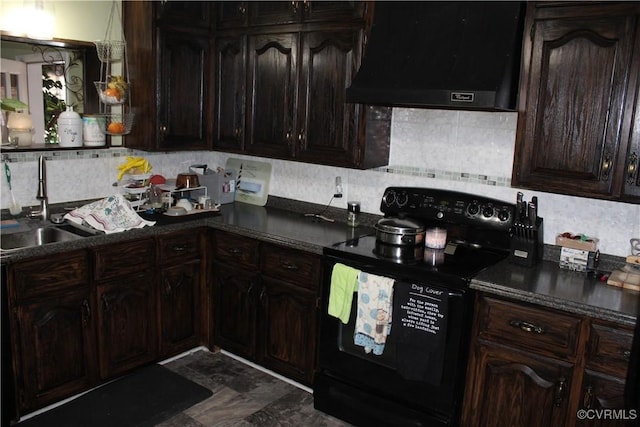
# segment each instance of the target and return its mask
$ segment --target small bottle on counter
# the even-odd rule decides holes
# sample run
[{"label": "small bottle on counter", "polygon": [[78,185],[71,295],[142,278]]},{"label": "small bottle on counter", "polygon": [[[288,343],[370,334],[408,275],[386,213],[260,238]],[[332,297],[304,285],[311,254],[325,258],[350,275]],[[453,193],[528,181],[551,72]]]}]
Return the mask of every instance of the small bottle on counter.
[{"label": "small bottle on counter", "polygon": [[359,226],[360,216],[360,202],[348,202],[347,225],[351,227],[355,227]]}]

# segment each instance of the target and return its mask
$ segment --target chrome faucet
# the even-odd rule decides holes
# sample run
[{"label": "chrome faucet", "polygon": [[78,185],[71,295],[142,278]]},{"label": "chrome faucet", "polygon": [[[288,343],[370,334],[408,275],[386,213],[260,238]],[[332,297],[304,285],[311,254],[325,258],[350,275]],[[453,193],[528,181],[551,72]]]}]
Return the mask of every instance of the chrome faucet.
[{"label": "chrome faucet", "polygon": [[44,156],[39,156],[38,181],[38,190],[36,196],[37,199],[40,200],[40,211],[32,211],[29,213],[29,217],[34,218],[39,217],[45,221],[49,219],[49,211],[47,191],[46,184],[46,162]]}]

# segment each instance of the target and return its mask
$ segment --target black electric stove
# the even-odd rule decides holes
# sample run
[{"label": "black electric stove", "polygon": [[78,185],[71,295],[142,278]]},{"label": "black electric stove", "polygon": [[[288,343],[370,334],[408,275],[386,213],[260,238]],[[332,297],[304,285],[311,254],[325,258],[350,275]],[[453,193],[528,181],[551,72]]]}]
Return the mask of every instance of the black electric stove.
[{"label": "black electric stove", "polygon": [[[427,232],[434,227],[447,229],[446,246],[442,249],[431,249],[422,245],[385,245],[373,234],[339,243],[324,249],[324,281],[322,290],[319,349],[319,370],[314,383],[314,404],[316,408],[356,425],[421,426],[454,426],[459,424],[473,310],[473,293],[468,284],[475,274],[509,256],[510,230],[514,222],[515,205],[493,199],[457,192],[425,188],[403,187],[389,187],[384,192],[380,209],[386,218],[408,218],[423,224]],[[437,328],[428,332],[406,326],[405,318],[392,322],[383,353],[376,355],[363,352],[353,337],[362,313],[354,296],[348,322],[344,323],[327,313],[333,267],[339,263],[369,273],[393,278],[394,314],[399,300],[401,309],[423,318],[426,324],[438,324]],[[402,335],[408,332],[419,338],[408,343]],[[403,306],[407,294],[410,302]],[[420,372],[420,377],[414,377],[414,372]]]}]

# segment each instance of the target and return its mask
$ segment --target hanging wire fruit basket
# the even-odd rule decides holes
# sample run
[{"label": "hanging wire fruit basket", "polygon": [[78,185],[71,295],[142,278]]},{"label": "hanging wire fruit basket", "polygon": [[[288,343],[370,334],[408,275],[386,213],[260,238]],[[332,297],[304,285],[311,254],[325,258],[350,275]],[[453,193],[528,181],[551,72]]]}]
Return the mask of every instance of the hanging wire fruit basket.
[{"label": "hanging wire fruit basket", "polygon": [[[97,53],[101,62],[100,75],[100,81],[93,82],[100,100],[101,131],[106,135],[115,136],[122,136],[130,133],[134,122],[135,115],[132,111],[129,78],[129,69],[127,57],[127,48],[120,10],[117,2],[113,0],[104,40],[95,41]],[[111,36],[113,26],[116,21],[120,23],[122,40],[114,40]],[[112,63],[122,61],[122,71],[112,70]]]},{"label": "hanging wire fruit basket", "polygon": [[116,62],[122,60],[125,50],[125,42],[120,40],[99,40],[95,42],[98,57],[101,62]]},{"label": "hanging wire fruit basket", "polygon": [[104,134],[114,136],[120,136],[129,134],[133,125],[135,114],[133,113],[113,113],[101,115],[104,119],[101,123],[102,127],[101,130]]},{"label": "hanging wire fruit basket", "polygon": [[115,76],[110,76],[106,82],[94,82],[95,87],[101,102],[107,105],[119,105],[124,103],[128,100],[129,90],[129,84],[124,80],[122,76],[119,75]]}]

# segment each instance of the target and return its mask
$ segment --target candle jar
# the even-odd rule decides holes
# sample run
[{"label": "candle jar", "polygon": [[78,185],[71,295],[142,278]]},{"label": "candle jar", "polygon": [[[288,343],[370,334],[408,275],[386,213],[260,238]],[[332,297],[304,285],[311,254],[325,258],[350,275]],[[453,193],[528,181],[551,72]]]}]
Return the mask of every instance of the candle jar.
[{"label": "candle jar", "polygon": [[33,144],[33,122],[30,114],[23,112],[10,112],[7,124],[10,144],[22,147],[29,146]]},{"label": "candle jar", "polygon": [[425,235],[425,247],[433,249],[444,249],[446,245],[447,233],[446,228],[433,227],[426,230]]}]

